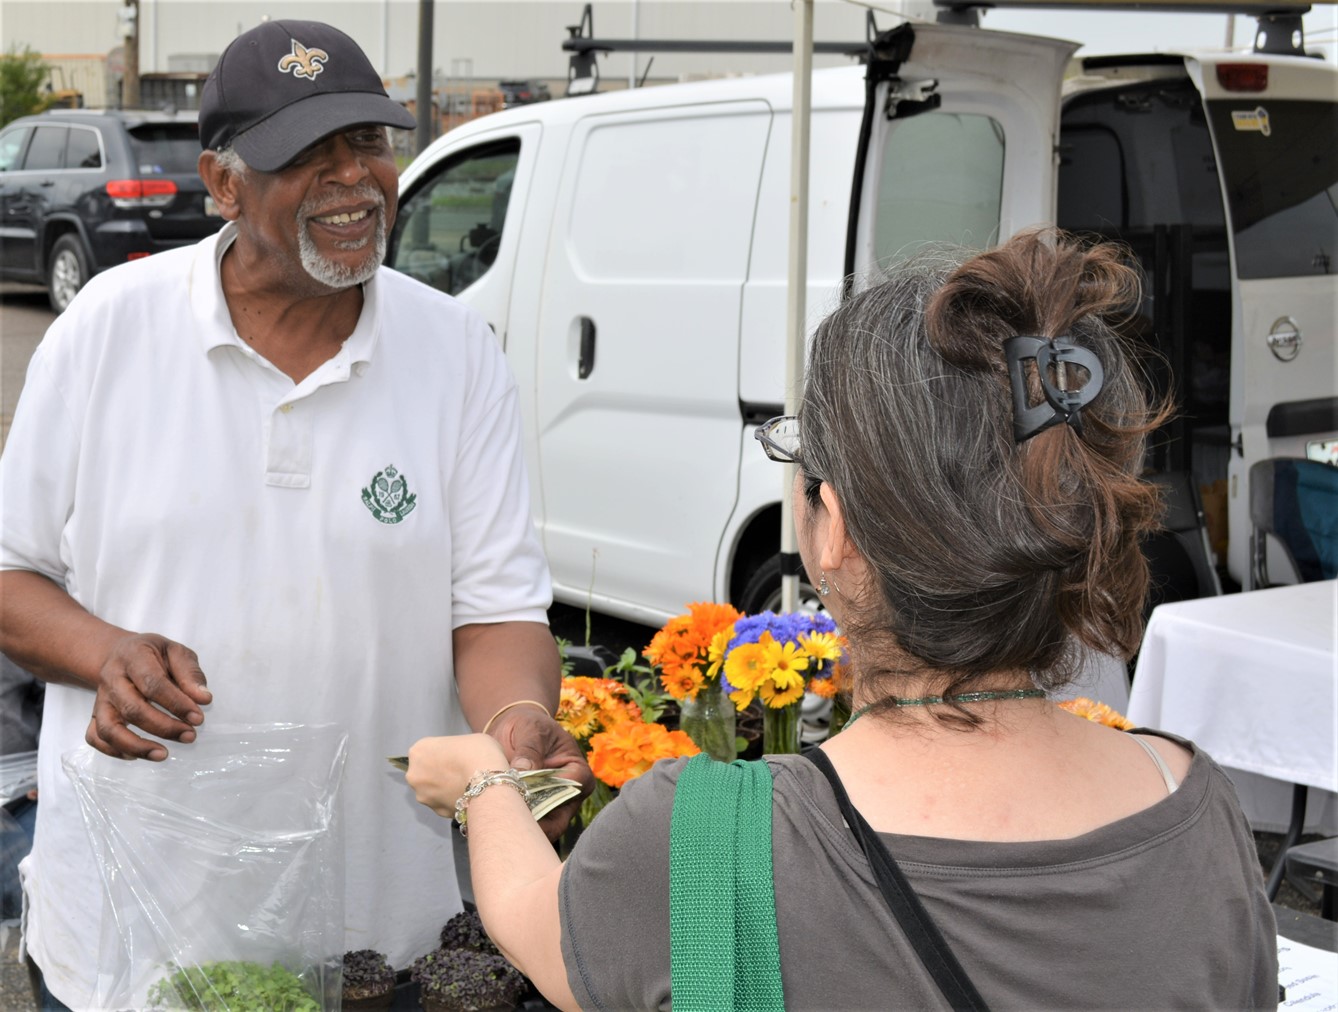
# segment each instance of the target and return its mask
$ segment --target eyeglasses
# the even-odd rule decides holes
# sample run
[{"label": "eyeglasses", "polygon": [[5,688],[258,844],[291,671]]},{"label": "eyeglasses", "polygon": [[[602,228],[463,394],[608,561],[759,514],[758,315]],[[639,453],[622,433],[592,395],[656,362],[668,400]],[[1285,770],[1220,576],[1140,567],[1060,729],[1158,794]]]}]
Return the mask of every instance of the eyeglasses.
[{"label": "eyeglasses", "polygon": [[766,422],[755,431],[755,438],[760,442],[767,457],[774,462],[801,464],[798,418],[793,415],[776,416]]}]

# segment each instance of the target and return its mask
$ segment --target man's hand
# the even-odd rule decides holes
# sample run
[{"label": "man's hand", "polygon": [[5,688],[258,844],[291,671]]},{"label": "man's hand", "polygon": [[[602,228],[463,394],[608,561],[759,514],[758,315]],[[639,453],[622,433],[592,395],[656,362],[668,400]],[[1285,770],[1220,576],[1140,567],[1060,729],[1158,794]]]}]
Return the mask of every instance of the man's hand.
[{"label": "man's hand", "polygon": [[126,760],[141,758],[159,762],[167,757],[167,750],[158,742],[147,740],[129,729],[134,725],[159,738],[187,743],[195,741],[196,727],[204,722],[200,707],[213,701],[195,652],[158,634],[131,634],[118,640],[100,671],[92,717],[85,739],[90,746],[109,756]]},{"label": "man's hand", "polygon": [[578,810],[582,801],[594,789],[594,778],[579,743],[550,716],[531,706],[518,706],[507,710],[498,717],[489,732],[500,744],[512,768],[521,770],[547,768],[581,784],[581,794],[544,817],[538,824],[550,840],[557,840]]}]

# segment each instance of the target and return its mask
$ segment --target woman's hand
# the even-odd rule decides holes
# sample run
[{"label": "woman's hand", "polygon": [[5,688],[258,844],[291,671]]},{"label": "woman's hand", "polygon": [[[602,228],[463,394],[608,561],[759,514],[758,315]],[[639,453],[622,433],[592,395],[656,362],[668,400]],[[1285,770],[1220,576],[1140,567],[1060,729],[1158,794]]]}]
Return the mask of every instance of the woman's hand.
[{"label": "woman's hand", "polygon": [[417,800],[443,817],[452,818],[455,813],[455,803],[464,793],[471,778],[481,770],[502,770],[508,768],[509,762],[499,742],[488,734],[463,735],[422,738],[409,749],[409,768],[405,775],[406,781],[413,789]]}]

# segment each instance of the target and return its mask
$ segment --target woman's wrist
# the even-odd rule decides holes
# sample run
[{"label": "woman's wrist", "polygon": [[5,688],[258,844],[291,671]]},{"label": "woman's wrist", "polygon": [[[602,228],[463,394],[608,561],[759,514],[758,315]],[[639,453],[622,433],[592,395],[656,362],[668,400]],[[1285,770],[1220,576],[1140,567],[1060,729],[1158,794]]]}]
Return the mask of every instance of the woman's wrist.
[{"label": "woman's wrist", "polygon": [[470,780],[464,792],[456,802],[454,820],[459,826],[462,835],[467,835],[468,811],[471,802],[491,788],[499,786],[506,786],[518,792],[523,801],[528,802],[529,793],[524,781],[515,769],[487,769],[477,771]]}]

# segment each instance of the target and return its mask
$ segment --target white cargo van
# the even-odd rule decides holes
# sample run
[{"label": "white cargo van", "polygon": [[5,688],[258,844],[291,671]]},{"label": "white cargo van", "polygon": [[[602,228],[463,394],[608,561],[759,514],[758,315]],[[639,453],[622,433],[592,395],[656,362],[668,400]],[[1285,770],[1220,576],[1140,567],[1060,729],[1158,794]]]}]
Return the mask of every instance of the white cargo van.
[{"label": "white cargo van", "polygon": [[[756,450],[751,431],[783,405],[791,79],[778,75],[623,91],[521,107],[474,121],[443,136],[405,170],[389,264],[474,305],[491,323],[520,383],[536,516],[560,600],[655,624],[693,600],[729,600],[750,611],[778,600],[780,473]],[[1121,240],[1133,250],[1148,280],[1142,330],[1156,350],[1158,382],[1173,385],[1184,411],[1162,434],[1150,463],[1186,492],[1192,523],[1199,489],[1226,519],[1214,532],[1233,578],[1244,583],[1249,529],[1246,480],[1250,463],[1271,455],[1331,455],[1338,436],[1334,261],[1338,248],[1338,70],[1306,56],[1207,54],[1071,60],[1076,46],[1063,41],[947,25],[905,25],[872,38],[866,65],[816,72],[812,92],[808,307],[811,325],[839,302],[846,277],[870,278],[878,265],[928,239],[988,246],[1031,224],[1048,222]],[[1213,588],[1200,565],[1191,595]]]}]

